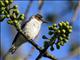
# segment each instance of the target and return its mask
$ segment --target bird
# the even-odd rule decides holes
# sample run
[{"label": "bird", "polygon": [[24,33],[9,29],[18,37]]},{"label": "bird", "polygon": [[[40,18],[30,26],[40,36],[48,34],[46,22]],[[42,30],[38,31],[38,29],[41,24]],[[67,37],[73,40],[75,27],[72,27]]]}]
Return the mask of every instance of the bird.
[{"label": "bird", "polygon": [[[22,28],[22,30],[27,38],[28,38],[28,40],[35,40],[35,39],[39,34],[39,33],[42,23],[47,23],[47,21],[43,18],[41,14],[37,14],[32,16],[31,16],[29,20],[23,24],[21,28]],[[27,42],[28,41],[18,32],[15,37],[12,43],[11,49],[10,47],[8,54],[9,53],[13,54],[23,43]]]}]

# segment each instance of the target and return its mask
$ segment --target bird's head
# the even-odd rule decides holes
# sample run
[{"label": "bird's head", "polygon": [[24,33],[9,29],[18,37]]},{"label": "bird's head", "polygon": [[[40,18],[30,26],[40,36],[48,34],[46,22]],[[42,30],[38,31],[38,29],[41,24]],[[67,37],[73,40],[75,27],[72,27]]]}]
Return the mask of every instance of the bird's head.
[{"label": "bird's head", "polygon": [[33,16],[35,17],[34,18],[38,21],[43,23],[47,23],[47,21],[41,16],[43,15],[37,14]]}]

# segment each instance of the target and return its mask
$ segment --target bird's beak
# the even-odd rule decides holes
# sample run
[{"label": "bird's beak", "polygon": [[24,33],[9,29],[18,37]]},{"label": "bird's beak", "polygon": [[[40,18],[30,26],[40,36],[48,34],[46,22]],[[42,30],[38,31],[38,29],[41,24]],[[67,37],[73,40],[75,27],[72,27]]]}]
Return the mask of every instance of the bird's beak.
[{"label": "bird's beak", "polygon": [[43,23],[48,23],[48,21],[46,21],[43,17],[42,20]]}]

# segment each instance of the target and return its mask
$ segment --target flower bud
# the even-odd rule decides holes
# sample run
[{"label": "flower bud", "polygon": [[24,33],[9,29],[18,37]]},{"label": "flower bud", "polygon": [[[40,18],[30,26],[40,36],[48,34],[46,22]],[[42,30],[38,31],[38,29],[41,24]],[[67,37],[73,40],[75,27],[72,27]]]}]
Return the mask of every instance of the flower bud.
[{"label": "flower bud", "polygon": [[44,39],[49,39],[44,35],[41,37]]},{"label": "flower bud", "polygon": [[53,51],[54,49],[53,45],[52,47],[51,45],[50,50]]},{"label": "flower bud", "polygon": [[62,31],[62,33],[65,33],[66,32],[63,28]]},{"label": "flower bud", "polygon": [[67,26],[65,22],[64,21],[63,25],[65,28]]},{"label": "flower bud", "polygon": [[5,7],[2,7],[1,9],[2,11],[5,10]]},{"label": "flower bud", "polygon": [[72,29],[69,29],[69,33],[73,32],[72,31]]},{"label": "flower bud", "polygon": [[59,33],[60,33],[60,30],[56,31]]},{"label": "flower bud", "polygon": [[7,15],[8,15],[8,13],[5,9],[4,14]]},{"label": "flower bud", "polygon": [[48,34],[51,35],[54,33],[51,31],[49,31]]},{"label": "flower bud", "polygon": [[7,23],[12,25],[13,23],[13,21],[12,20],[8,20]]},{"label": "flower bud", "polygon": [[18,9],[14,9],[13,12],[14,13],[17,15],[19,14],[19,10]]},{"label": "flower bud", "polygon": [[67,24],[65,25],[69,25],[69,22],[68,21],[64,22]]},{"label": "flower bud", "polygon": [[72,29],[72,26],[69,26],[69,29]]},{"label": "flower bud", "polygon": [[6,6],[5,5],[3,1],[0,1],[0,6],[2,7]]},{"label": "flower bud", "polygon": [[24,20],[24,14],[21,14],[19,17],[20,20]]},{"label": "flower bud", "polygon": [[9,3],[9,1],[7,0],[5,0],[4,4],[5,3],[7,6]]},{"label": "flower bud", "polygon": [[1,16],[0,18],[0,22],[2,22],[5,18],[5,16]]},{"label": "flower bud", "polygon": [[7,18],[11,17],[9,16],[11,15],[6,15]]},{"label": "flower bud", "polygon": [[57,43],[56,46],[57,49],[60,49],[60,43]]},{"label": "flower bud", "polygon": [[54,24],[53,23],[53,27],[56,27],[58,25]]},{"label": "flower bud", "polygon": [[61,41],[64,39],[60,36],[59,39]]},{"label": "flower bud", "polygon": [[57,24],[61,27],[62,25],[62,23]]},{"label": "flower bud", "polygon": [[65,34],[61,34],[63,35],[61,36],[65,38],[67,36]]},{"label": "flower bud", "polygon": [[48,26],[49,31],[50,30],[53,30],[53,27],[52,26]]},{"label": "flower bud", "polygon": [[4,14],[6,12],[3,11],[1,12],[0,13],[0,14]]},{"label": "flower bud", "polygon": [[16,5],[12,7],[15,9],[17,9],[19,7]]},{"label": "flower bud", "polygon": [[12,15],[13,19],[16,19],[17,18],[15,14]]},{"label": "flower bud", "polygon": [[66,39],[63,40],[65,44],[67,42],[69,41]]},{"label": "flower bud", "polygon": [[61,21],[62,25],[64,24],[63,20],[62,23]]},{"label": "flower bud", "polygon": [[55,27],[53,27],[53,30],[56,31],[58,29]]},{"label": "flower bud", "polygon": [[13,1],[14,0],[9,0],[9,3],[12,3]]},{"label": "flower bud", "polygon": [[60,45],[63,46],[64,44],[64,42],[62,41],[60,41]]},{"label": "flower bud", "polygon": [[48,41],[44,41],[44,46],[45,48],[48,44]]},{"label": "flower bud", "polygon": [[69,29],[69,26],[66,26],[67,29]]}]

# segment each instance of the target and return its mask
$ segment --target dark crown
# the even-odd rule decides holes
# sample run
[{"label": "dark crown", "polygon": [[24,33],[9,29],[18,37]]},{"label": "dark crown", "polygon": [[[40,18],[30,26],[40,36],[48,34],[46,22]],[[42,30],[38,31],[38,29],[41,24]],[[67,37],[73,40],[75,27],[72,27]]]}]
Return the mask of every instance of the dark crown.
[{"label": "dark crown", "polygon": [[36,14],[35,17],[36,19],[41,20],[42,18],[43,17],[39,14]]}]

